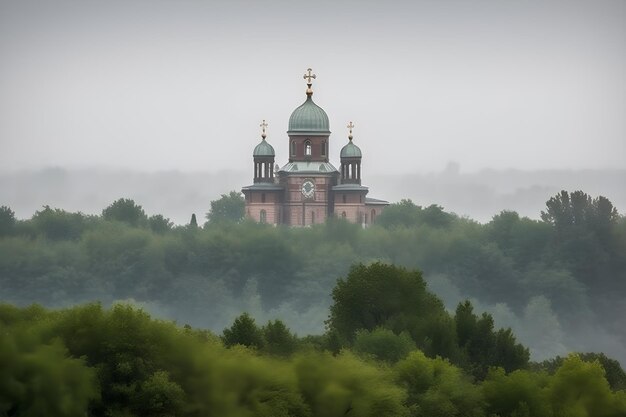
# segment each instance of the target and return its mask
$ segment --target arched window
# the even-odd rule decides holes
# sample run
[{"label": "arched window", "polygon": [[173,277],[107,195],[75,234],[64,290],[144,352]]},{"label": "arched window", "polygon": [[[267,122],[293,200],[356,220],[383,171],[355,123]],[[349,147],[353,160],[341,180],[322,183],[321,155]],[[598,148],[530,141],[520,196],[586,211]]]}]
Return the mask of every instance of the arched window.
[{"label": "arched window", "polygon": [[371,214],[370,219],[372,224],[373,224],[376,216],[376,212],[373,208],[371,211]]},{"label": "arched window", "polygon": [[260,213],[260,223],[266,223],[266,212],[265,210],[261,210]]},{"label": "arched window", "polygon": [[266,197],[265,193],[262,193],[261,198],[261,202],[264,203],[266,202]]},{"label": "arched window", "polygon": [[322,141],[321,146],[321,156],[326,156],[327,152],[326,154],[326,141]]},{"label": "arched window", "polygon": [[296,155],[296,145],[295,141],[292,141],[291,144],[291,155],[294,156]]},{"label": "arched window", "polygon": [[311,147],[311,143],[308,139],[305,143],[305,155],[307,156],[311,156],[312,151]]},{"label": "arched window", "polygon": [[343,211],[341,216],[345,219],[346,217],[346,213],[347,212]]},{"label": "arched window", "polygon": [[311,223],[312,225],[315,224],[315,211],[311,211]]},{"label": "arched window", "polygon": [[342,194],[342,202],[345,204],[347,200],[346,195],[347,194]]}]

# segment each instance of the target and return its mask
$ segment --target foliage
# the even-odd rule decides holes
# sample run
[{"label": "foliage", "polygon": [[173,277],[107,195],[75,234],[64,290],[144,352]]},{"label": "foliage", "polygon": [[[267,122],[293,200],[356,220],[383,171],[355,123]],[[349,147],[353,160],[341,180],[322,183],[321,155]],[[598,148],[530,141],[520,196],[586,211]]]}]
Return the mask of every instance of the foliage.
[{"label": "foliage", "polygon": [[420,272],[377,262],[368,266],[361,264],[353,266],[345,279],[339,279],[332,293],[333,301],[328,322],[329,329],[337,332],[338,336],[349,343],[353,342],[358,330],[363,329],[370,331],[378,327],[385,327],[397,333],[407,331],[419,347],[429,352],[440,352],[446,350],[445,339],[454,335],[441,335],[449,331],[441,319],[447,316],[441,301],[427,290]]},{"label": "foliage", "polygon": [[222,194],[220,199],[212,201],[210,209],[206,216],[209,224],[237,223],[243,220],[245,213],[245,202],[240,192],[232,191],[228,194]]},{"label": "foliage", "polygon": [[285,324],[279,320],[270,321],[262,328],[265,350],[264,351],[272,355],[283,356],[288,356],[294,353],[298,346],[298,340],[296,335],[292,334]]},{"label": "foliage", "polygon": [[[119,200],[104,210],[108,216],[91,216],[45,207],[29,219],[17,220],[9,207],[1,210],[9,220],[11,232],[0,237],[0,290],[3,300],[21,305],[37,302],[47,306],[65,306],[97,299],[106,304],[122,298],[182,323],[220,331],[244,310],[263,322],[277,318],[300,334],[317,334],[304,344],[312,349],[327,349],[335,353],[353,345],[360,328],[372,332],[380,326],[398,335],[406,331],[429,358],[440,355],[480,379],[494,363],[509,371],[525,366],[523,342],[538,360],[565,353],[570,342],[581,341],[583,350],[611,346],[611,355],[624,362],[623,352],[626,281],[626,218],[616,217],[610,201],[600,197],[584,197],[578,206],[587,207],[581,222],[562,227],[551,221],[535,221],[505,210],[484,225],[443,211],[440,207],[420,208],[408,200],[390,206],[368,229],[337,219],[309,228],[286,228],[243,222],[210,223],[206,228],[157,226],[153,231],[142,208],[131,200]],[[376,301],[371,306],[359,305],[347,295],[342,300],[342,318],[321,336],[337,277],[348,277],[351,264],[371,265],[378,262],[391,268],[356,291]],[[478,334],[485,334],[485,341],[472,337],[461,342],[453,309],[463,298],[473,299]],[[390,263],[412,275],[419,268],[420,280],[403,280]],[[129,207],[129,217],[110,209],[114,206]],[[497,328],[503,324],[516,329],[516,339],[510,331]],[[150,217],[162,225],[168,220],[157,215]],[[483,318],[482,311],[490,311],[492,319]],[[482,342],[489,352],[480,352]],[[545,212],[560,213],[547,207]]]},{"label": "foliage", "polygon": [[[582,361],[589,362],[598,362],[604,369],[606,378],[612,390],[617,391],[622,390],[626,390],[626,373],[617,360],[609,358],[603,353],[579,353],[578,356]],[[547,360],[533,366],[536,370],[542,370],[552,374],[563,365],[564,361],[568,358],[558,356],[552,359]]]},{"label": "foliage", "polygon": [[510,329],[500,329],[494,332],[494,325],[492,316],[484,312],[479,319],[473,312],[473,307],[469,301],[465,301],[457,306],[455,318],[457,338],[464,356],[462,362],[467,370],[475,377],[483,380],[489,368],[495,366],[503,367],[507,373],[527,366],[529,359],[529,350],[517,342]]},{"label": "foliage", "polygon": [[149,217],[147,221],[148,221],[148,225],[151,230],[156,233],[162,234],[167,232],[172,229],[173,224],[170,220],[162,215],[158,214],[159,215],[154,215]]},{"label": "foliage", "polygon": [[103,219],[111,221],[117,221],[127,223],[128,225],[136,227],[145,224],[147,217],[142,207],[138,205],[131,199],[126,199],[122,198],[113,202],[113,203],[103,210],[102,215]]},{"label": "foliage", "polygon": [[354,352],[373,356],[377,360],[394,363],[404,358],[413,350],[415,350],[415,344],[408,333],[404,332],[398,335],[389,330],[382,327],[378,327],[371,331],[363,329],[357,331],[353,347]]},{"label": "foliage", "polygon": [[408,396],[407,403],[411,411],[411,416],[420,417],[482,416],[482,399],[479,391],[462,372],[448,361],[440,358],[429,359],[421,351],[414,351],[405,359],[396,364],[393,370],[395,379],[398,384],[406,389]]},{"label": "foliage", "polygon": [[42,210],[36,212],[31,220],[35,229],[39,231],[45,237],[52,240],[61,240],[78,239],[87,228],[87,218],[81,213],[70,213],[60,209],[53,209],[46,205]]},{"label": "foliage", "polygon": [[30,329],[19,326],[8,328],[0,324],[0,396],[0,415],[7,416],[17,415],[24,416],[83,416],[90,401],[98,400],[98,394],[94,369],[87,368],[82,359],[68,357],[68,353],[63,344],[57,341],[43,343],[37,334],[32,334]]},{"label": "foliage", "polygon": [[244,313],[235,319],[233,325],[229,328],[224,329],[222,339],[225,345],[228,346],[240,345],[252,348],[261,349],[265,343],[262,330],[257,327],[254,319],[247,313]]},{"label": "foliage", "polygon": [[14,211],[9,208],[10,207],[4,206],[0,206],[0,236],[8,236],[14,233],[15,226],[17,222]]}]

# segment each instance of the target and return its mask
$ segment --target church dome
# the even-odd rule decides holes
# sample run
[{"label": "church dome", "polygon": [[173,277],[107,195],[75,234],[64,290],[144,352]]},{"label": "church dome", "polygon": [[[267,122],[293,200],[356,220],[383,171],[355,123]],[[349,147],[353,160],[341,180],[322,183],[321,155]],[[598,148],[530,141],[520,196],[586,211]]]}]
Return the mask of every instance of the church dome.
[{"label": "church dome", "polygon": [[362,157],[362,154],[360,148],[353,143],[351,139],[350,142],[344,146],[341,150],[340,155],[341,158],[350,157]]},{"label": "church dome", "polygon": [[253,155],[254,157],[263,156],[269,156],[273,157],[275,156],[275,152],[273,147],[263,138],[263,140],[254,148]]},{"label": "church dome", "polygon": [[289,118],[288,135],[328,135],[330,134],[328,117],[325,111],[314,103],[310,94],[309,94],[305,102],[294,110]]}]

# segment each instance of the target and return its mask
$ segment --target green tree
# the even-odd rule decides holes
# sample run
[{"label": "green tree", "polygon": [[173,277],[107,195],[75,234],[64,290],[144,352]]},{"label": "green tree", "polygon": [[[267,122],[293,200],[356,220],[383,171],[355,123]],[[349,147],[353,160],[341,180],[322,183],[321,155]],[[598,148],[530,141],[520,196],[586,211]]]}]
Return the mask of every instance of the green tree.
[{"label": "green tree", "polygon": [[354,265],[345,279],[340,277],[332,293],[333,303],[330,309],[330,315],[327,325],[331,331],[335,331],[342,340],[352,343],[358,330],[363,329],[371,331],[377,327],[385,327],[398,334],[406,330],[421,349],[433,355],[454,356],[456,346],[454,328],[447,325],[449,318],[440,300],[426,289],[426,285],[419,271],[411,270],[377,262],[368,266],[362,264]]},{"label": "green tree", "polygon": [[462,372],[448,361],[438,357],[434,359],[427,358],[421,351],[412,351],[407,358],[397,363],[393,368],[394,381],[406,390],[408,397],[406,402],[411,412],[411,417],[441,417],[482,416],[482,397],[480,392]]},{"label": "green tree", "polygon": [[245,201],[240,192],[232,191],[228,194],[222,194],[220,199],[212,201],[210,210],[206,216],[210,224],[236,223],[242,221],[245,215]]},{"label": "green tree", "polygon": [[[605,371],[605,376],[610,386],[613,391],[626,390],[626,373],[617,360],[608,357],[603,353],[577,353],[578,357],[583,361],[588,362],[599,362]],[[567,358],[565,357],[558,356],[555,358],[546,360],[533,366],[534,369],[545,371],[554,374],[563,364]]]},{"label": "green tree", "polygon": [[15,228],[16,222],[15,213],[7,206],[0,206],[0,236],[7,236],[13,234]]},{"label": "green tree", "polygon": [[170,417],[183,415],[185,400],[185,393],[179,385],[171,380],[169,374],[164,371],[157,371],[141,384],[140,394],[138,394],[133,408],[137,415],[141,416]]},{"label": "green tree", "polygon": [[32,218],[31,221],[37,233],[44,235],[47,238],[53,240],[61,240],[78,239],[86,228],[88,222],[86,217],[81,213],[72,213],[59,209],[53,209],[46,205],[43,209],[36,212]]},{"label": "green tree", "polygon": [[151,230],[156,233],[162,234],[170,231],[173,225],[169,218],[165,218],[162,214],[159,214],[148,217],[148,225]]},{"label": "green tree", "polygon": [[222,339],[225,345],[229,347],[237,345],[241,345],[261,350],[265,346],[265,341],[263,337],[263,332],[257,326],[254,319],[248,313],[244,313],[235,319],[231,327],[223,330]]},{"label": "green tree", "polygon": [[410,352],[416,348],[415,343],[407,332],[396,334],[392,331],[379,326],[370,332],[370,331],[364,329],[357,331],[353,348],[356,353],[370,355],[379,360],[390,363],[394,363],[406,357]]},{"label": "green tree", "polygon": [[376,224],[380,225],[386,228],[411,227],[420,223],[422,208],[414,204],[411,199],[403,199],[398,203],[390,204],[376,220]]},{"label": "green tree", "polygon": [[550,380],[549,376],[545,373],[531,372],[524,370],[518,370],[508,374],[501,368],[491,368],[485,380],[481,385],[482,391],[486,404],[487,415],[510,416],[542,416],[549,417],[553,415],[551,406],[548,400],[546,388]]},{"label": "green tree", "polygon": [[365,363],[357,358],[349,352],[344,351],[336,356],[326,353],[307,354],[296,356],[294,366],[297,385],[303,397],[309,406],[312,417],[404,417],[408,415],[407,410],[403,404],[406,396],[402,389],[394,384],[389,373],[380,367]]},{"label": "green tree", "polygon": [[286,325],[282,321],[278,320],[272,321],[270,320],[262,329],[263,336],[265,341],[264,351],[272,355],[283,356],[288,356],[292,354],[296,351],[298,345],[298,341],[296,336],[290,332]]},{"label": "green tree", "polygon": [[19,328],[8,329],[0,325],[0,397],[0,416],[31,416],[76,417],[87,415],[88,406],[91,401],[98,399],[98,395],[94,370],[86,367],[83,359],[75,359],[68,357],[67,351],[60,341],[45,345],[38,339],[34,325],[26,331]]},{"label": "green tree", "polygon": [[473,313],[473,305],[468,301],[458,304],[455,315],[456,331],[459,345],[466,357],[462,362],[466,370],[476,378],[481,380],[485,378],[490,367],[497,366],[503,367],[507,372],[526,367],[529,360],[529,350],[517,342],[510,329],[500,329],[494,332],[494,325],[492,316],[484,312],[480,318]]},{"label": "green tree", "polygon": [[122,222],[134,227],[144,226],[147,221],[147,216],[141,206],[136,204],[132,199],[121,198],[113,202],[113,203],[103,210],[102,216],[105,220]]},{"label": "green tree", "polygon": [[585,362],[577,354],[572,354],[565,359],[561,367],[557,370],[548,387],[548,395],[556,416],[621,416],[626,415],[626,396],[624,392],[612,393],[605,377],[604,369],[598,361],[590,362]]},{"label": "green tree", "polygon": [[542,220],[553,225],[558,232],[563,232],[574,226],[580,226],[588,228],[594,227],[600,229],[609,227],[617,222],[619,215],[617,210],[607,198],[602,196],[593,199],[587,194],[581,191],[575,191],[570,194],[563,189],[559,194],[550,198],[546,203],[546,210],[541,212],[541,216]]}]

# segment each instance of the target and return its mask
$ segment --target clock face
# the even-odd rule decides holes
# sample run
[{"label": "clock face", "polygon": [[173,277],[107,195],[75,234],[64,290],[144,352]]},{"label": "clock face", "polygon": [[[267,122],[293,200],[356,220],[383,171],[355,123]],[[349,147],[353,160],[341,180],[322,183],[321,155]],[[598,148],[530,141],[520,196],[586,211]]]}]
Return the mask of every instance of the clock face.
[{"label": "clock face", "polygon": [[304,197],[309,198],[313,197],[314,196],[315,188],[315,184],[310,180],[306,180],[302,185],[301,191]]}]

